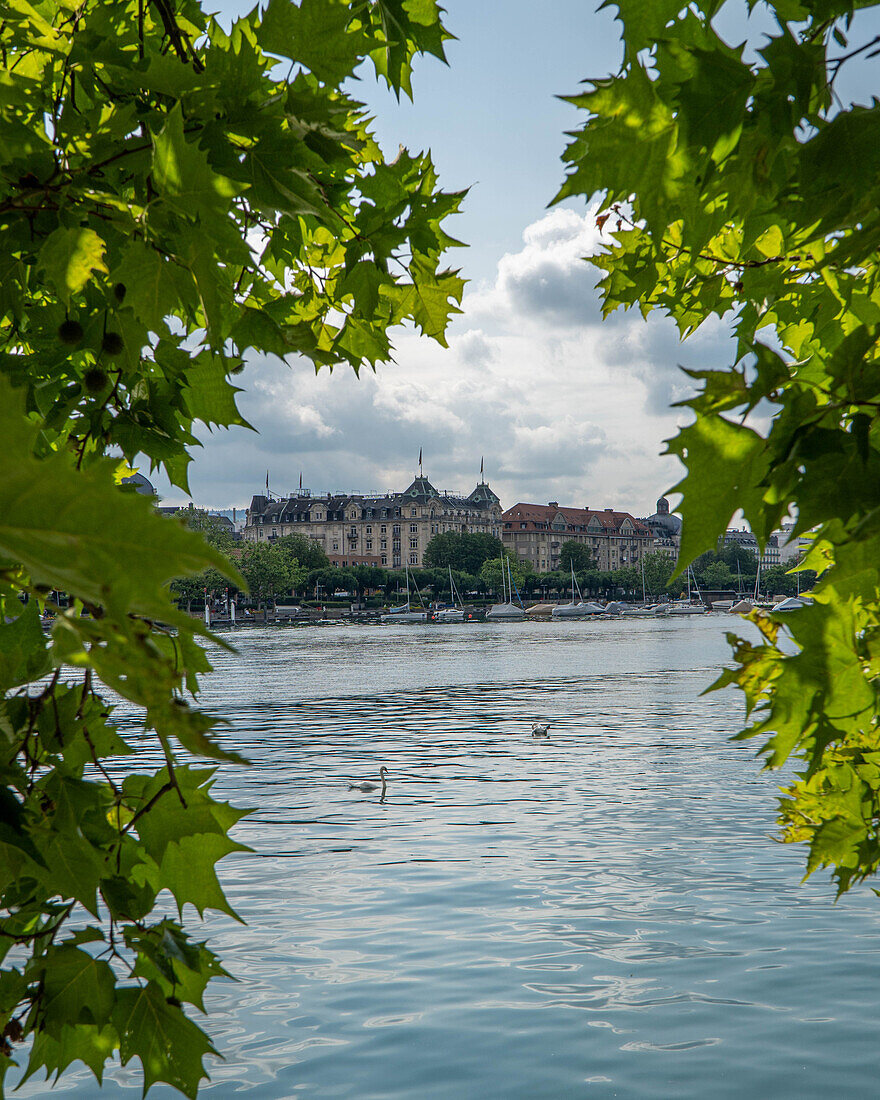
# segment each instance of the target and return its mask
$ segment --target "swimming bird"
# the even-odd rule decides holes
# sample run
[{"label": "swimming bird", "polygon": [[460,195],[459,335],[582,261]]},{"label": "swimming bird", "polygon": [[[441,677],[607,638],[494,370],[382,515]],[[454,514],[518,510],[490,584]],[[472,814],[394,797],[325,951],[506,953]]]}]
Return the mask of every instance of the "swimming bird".
[{"label": "swimming bird", "polygon": [[[357,783],[349,783],[349,790],[357,790],[365,793],[369,793],[378,789],[378,784],[368,781]],[[384,799],[386,791],[386,776],[388,771],[387,767],[383,766],[380,768],[381,790],[381,795]]]},{"label": "swimming bird", "polygon": [[532,722],[532,737],[536,738],[547,737],[549,736],[548,731],[549,723],[544,723]]}]

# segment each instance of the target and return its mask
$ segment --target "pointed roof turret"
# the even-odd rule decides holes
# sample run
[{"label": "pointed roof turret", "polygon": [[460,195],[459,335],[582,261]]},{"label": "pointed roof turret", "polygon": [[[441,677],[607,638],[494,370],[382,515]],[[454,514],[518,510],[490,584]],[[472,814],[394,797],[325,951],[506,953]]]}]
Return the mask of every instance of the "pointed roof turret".
[{"label": "pointed roof turret", "polygon": [[500,499],[491,489],[486,481],[481,480],[467,498],[471,502],[479,504],[491,503],[500,504]]},{"label": "pointed roof turret", "polygon": [[423,497],[427,498],[438,497],[440,495],[426,477],[420,475],[414,479],[410,486],[400,496],[414,498]]}]

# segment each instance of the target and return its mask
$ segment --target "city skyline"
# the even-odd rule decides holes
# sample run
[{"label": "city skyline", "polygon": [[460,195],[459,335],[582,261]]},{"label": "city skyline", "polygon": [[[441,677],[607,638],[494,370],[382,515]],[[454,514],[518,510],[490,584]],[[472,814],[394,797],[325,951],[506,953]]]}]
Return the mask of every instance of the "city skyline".
[{"label": "city skyline", "polygon": [[[642,510],[679,479],[677,461],[658,457],[681,418],[667,407],[686,392],[677,364],[703,365],[696,348],[681,349],[671,324],[620,313],[602,323],[595,270],[581,261],[601,240],[592,211],[581,200],[547,210],[564,176],[560,156],[577,113],[557,97],[577,91],[581,79],[614,71],[620,59],[619,27],[610,10],[597,13],[574,0],[555,3],[552,19],[539,19],[523,0],[475,5],[449,0],[445,21],[455,38],[447,43],[448,67],[426,57],[415,65],[413,102],[397,99],[366,73],[351,86],[374,118],[377,137],[390,160],[401,143],[412,149],[431,148],[442,187],[468,190],[461,214],[449,220],[448,230],[470,247],[448,251],[445,261],[468,279],[461,311],[448,330],[448,350],[406,329],[393,330],[394,362],[372,372],[315,371],[310,363],[250,357],[239,378],[241,413],[260,431],[199,432],[205,448],[194,452],[189,496],[144,469],[169,505],[195,499],[213,507],[244,506],[264,482],[267,465],[285,491],[297,484],[300,469],[313,488],[396,486],[411,474],[420,445],[435,483],[462,488],[474,478],[474,457],[486,453],[486,472],[502,499],[561,499]],[[701,337],[703,357],[717,358],[728,337],[723,327]],[[226,19],[245,10],[246,5],[227,0],[219,5]]]},{"label": "city skyline", "polygon": [[[294,484],[301,468],[310,484],[324,488],[350,484],[352,469],[363,488],[398,484],[411,473],[419,446],[424,446],[435,482],[462,487],[472,478],[474,454],[496,455],[488,472],[503,499],[571,500],[573,504],[612,504],[637,514],[682,477],[678,461],[660,454],[688,413],[669,407],[693,390],[680,368],[724,367],[734,358],[729,328],[722,322],[707,323],[683,346],[672,323],[657,315],[617,312],[602,321],[596,269],[582,260],[601,245],[593,206],[571,201],[547,210],[564,176],[560,157],[576,112],[557,97],[575,92],[583,79],[615,71],[620,59],[619,27],[610,8],[596,13],[574,0],[556,0],[551,19],[537,19],[524,0],[476,5],[447,0],[445,21],[456,38],[447,44],[448,66],[423,58],[415,65],[413,102],[399,101],[368,74],[352,86],[375,120],[376,137],[391,159],[401,142],[412,149],[431,148],[442,186],[468,190],[460,216],[450,219],[448,230],[470,247],[448,251],[446,260],[468,280],[460,313],[449,326],[448,350],[403,328],[392,331],[395,361],[372,372],[320,371],[304,360],[249,357],[239,380],[241,413],[260,431],[199,432],[205,448],[194,452],[189,495],[143,468],[170,505],[196,498],[210,507],[243,507],[263,482],[267,465]],[[732,9],[722,18],[727,40],[759,43],[768,21],[758,9],[748,18]],[[843,94],[868,97],[866,68],[856,65],[841,76]],[[225,0],[219,5],[225,19],[247,10],[243,3]]]}]

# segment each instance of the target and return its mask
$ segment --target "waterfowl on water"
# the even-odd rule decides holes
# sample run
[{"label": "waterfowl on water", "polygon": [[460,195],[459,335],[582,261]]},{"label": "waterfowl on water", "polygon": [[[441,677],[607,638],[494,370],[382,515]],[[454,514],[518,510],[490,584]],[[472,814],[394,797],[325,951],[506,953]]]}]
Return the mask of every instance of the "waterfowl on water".
[{"label": "waterfowl on water", "polygon": [[544,723],[532,722],[532,737],[536,738],[547,737],[549,736],[548,731],[549,723]]},{"label": "waterfowl on water", "polygon": [[[379,785],[373,782],[367,781],[349,784],[349,790],[357,790],[365,793],[369,793],[377,790]],[[386,776],[388,771],[387,767],[383,766],[380,769],[381,791],[383,799],[386,792]]]}]

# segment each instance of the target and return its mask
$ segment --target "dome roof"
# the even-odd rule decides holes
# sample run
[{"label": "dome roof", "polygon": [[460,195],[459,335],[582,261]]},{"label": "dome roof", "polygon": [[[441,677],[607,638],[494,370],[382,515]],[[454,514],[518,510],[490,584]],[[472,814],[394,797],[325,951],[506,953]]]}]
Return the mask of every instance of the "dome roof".
[{"label": "dome roof", "polygon": [[145,476],[138,472],[134,472],[133,474],[122,479],[122,484],[134,486],[136,492],[144,495],[157,496],[156,491],[153,485]]},{"label": "dome roof", "polygon": [[657,501],[657,511],[644,521],[658,537],[667,537],[677,536],[680,532],[682,524],[681,518],[669,512],[669,502],[664,496]]}]

